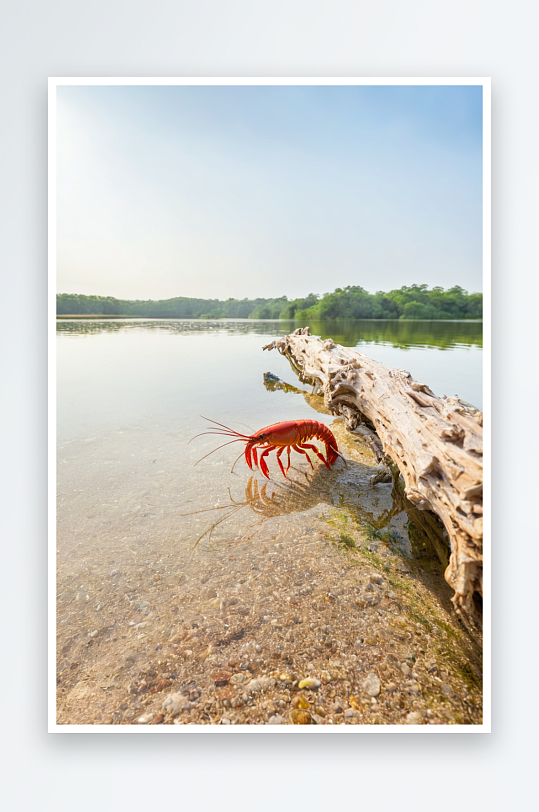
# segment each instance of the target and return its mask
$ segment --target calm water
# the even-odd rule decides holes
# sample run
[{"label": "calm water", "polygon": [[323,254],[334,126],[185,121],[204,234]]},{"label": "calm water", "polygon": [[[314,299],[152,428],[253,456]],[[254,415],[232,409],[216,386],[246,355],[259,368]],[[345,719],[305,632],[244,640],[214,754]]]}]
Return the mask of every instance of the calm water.
[{"label": "calm water", "polygon": [[[58,348],[58,440],[70,440],[107,425],[112,430],[134,425],[132,421],[154,425],[156,419],[170,422],[170,428],[190,437],[201,426],[200,413],[219,421],[248,429],[289,418],[291,410],[300,417],[311,416],[311,411],[297,396],[268,394],[263,385],[263,373],[270,371],[293,385],[297,382],[287,362],[275,352],[262,352],[261,346],[276,336],[286,334],[294,329],[294,324],[285,322],[129,321],[70,321],[57,322]],[[440,395],[457,395],[482,409],[482,324],[467,322],[348,322],[313,323],[311,332],[353,347],[388,366],[408,369],[414,377]]]},{"label": "calm water", "polygon": [[[275,351],[263,352],[261,347],[298,326],[288,322],[241,322],[110,320],[57,321],[58,451],[58,575],[59,719],[65,723],[127,723],[144,708],[133,685],[148,684],[140,675],[180,620],[198,627],[201,615],[208,629],[231,630],[234,616],[225,614],[226,596],[242,588],[237,585],[255,583],[248,610],[259,622],[287,625],[285,609],[271,622],[264,603],[275,604],[275,590],[264,593],[261,558],[274,545],[272,569],[282,565],[283,571],[301,560],[300,569],[309,572],[320,559],[320,540],[328,526],[318,525],[339,505],[352,536],[362,524],[388,533],[392,544],[407,556],[413,554],[406,530],[406,515],[391,497],[391,486],[367,487],[376,461],[349,437],[333,416],[315,412],[302,392],[268,391],[263,383],[267,371],[302,390],[287,361]],[[482,324],[442,322],[341,322],[313,324],[310,331],[352,347],[391,367],[404,368],[438,394],[457,395],[481,408],[482,404]],[[291,488],[276,487],[263,498],[261,477],[254,481],[243,460],[230,470],[242,446],[230,445],[195,464],[218,445],[221,439],[205,435],[188,442],[207,427],[202,415],[247,433],[281,420],[314,417],[331,426],[350,461],[347,469],[311,472],[306,462],[295,460]],[[207,531],[220,519],[209,546]],[[276,461],[270,459],[270,473],[277,475]],[[244,651],[256,643],[245,638]],[[314,666],[314,653],[304,661]]]}]

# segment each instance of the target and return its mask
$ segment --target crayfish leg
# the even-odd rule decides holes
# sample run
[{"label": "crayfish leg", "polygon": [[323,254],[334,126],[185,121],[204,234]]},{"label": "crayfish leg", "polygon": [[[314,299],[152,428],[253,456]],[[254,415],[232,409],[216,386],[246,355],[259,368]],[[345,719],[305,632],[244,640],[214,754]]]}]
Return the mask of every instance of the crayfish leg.
[{"label": "crayfish leg", "polygon": [[259,467],[264,476],[269,480],[269,470],[265,458],[270,451],[275,450],[275,446],[271,445],[264,449],[260,455],[259,460]]},{"label": "crayfish leg", "polygon": [[328,462],[324,457],[317,447],[311,444],[305,443],[301,444],[301,448],[312,450],[330,471],[330,466]]},{"label": "crayfish leg", "polygon": [[314,467],[310,458],[306,450],[301,446],[297,444],[296,444],[292,446],[294,450],[298,451],[300,454],[304,454],[307,458],[312,469],[314,470]]},{"label": "crayfish leg", "polygon": [[276,455],[279,466],[282,472],[284,477],[286,478],[286,473],[280,458],[280,456],[283,452],[285,450],[286,446],[282,446],[277,450],[277,454]]},{"label": "crayfish leg", "polygon": [[256,449],[251,444],[247,444],[245,451],[245,459],[248,466],[250,470],[253,470],[253,461],[251,456],[252,454],[254,458],[254,462],[256,467],[257,463]]}]

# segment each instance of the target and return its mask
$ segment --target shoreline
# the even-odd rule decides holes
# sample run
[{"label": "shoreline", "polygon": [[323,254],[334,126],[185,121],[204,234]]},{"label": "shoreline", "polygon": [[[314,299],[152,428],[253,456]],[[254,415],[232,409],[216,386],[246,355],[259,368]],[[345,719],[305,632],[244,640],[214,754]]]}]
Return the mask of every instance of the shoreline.
[{"label": "shoreline", "polygon": [[[150,320],[219,322],[284,322],[303,324],[304,320],[288,319],[279,319],[227,317],[210,318],[206,319],[198,317],[180,316],[142,316],[103,314],[56,314],[56,320],[85,320]],[[354,319],[343,317],[328,319],[324,321],[332,321],[361,322],[365,321],[374,322],[397,322],[402,323],[415,322],[472,323],[483,323],[483,319]],[[315,319],[310,323],[318,323]]]}]

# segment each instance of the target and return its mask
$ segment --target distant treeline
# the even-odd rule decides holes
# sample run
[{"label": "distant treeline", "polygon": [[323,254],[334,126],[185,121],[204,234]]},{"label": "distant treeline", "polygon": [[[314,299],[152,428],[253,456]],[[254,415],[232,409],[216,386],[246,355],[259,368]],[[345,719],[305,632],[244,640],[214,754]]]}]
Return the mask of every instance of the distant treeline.
[{"label": "distant treeline", "polygon": [[387,292],[369,293],[360,286],[348,286],[323,295],[310,294],[305,298],[290,300],[285,296],[274,299],[229,299],[225,301],[182,297],[164,300],[122,300],[109,297],[63,294],[57,295],[57,315],[107,315],[158,318],[196,318],[209,319],[226,318],[295,319],[303,321],[311,319],[482,319],[482,293],[469,294],[458,285],[446,290],[440,287],[435,287],[429,290],[427,285],[411,285]]}]

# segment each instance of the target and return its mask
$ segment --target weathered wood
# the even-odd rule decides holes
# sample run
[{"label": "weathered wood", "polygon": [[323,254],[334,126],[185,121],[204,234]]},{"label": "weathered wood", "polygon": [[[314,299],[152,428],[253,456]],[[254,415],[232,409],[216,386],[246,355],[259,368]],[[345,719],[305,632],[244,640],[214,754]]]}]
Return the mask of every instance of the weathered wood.
[{"label": "weathered wood", "polygon": [[432,510],[442,521],[449,537],[450,556],[445,578],[455,591],[453,601],[456,611],[477,622],[481,620],[482,582],[483,493],[482,456],[482,412],[457,397],[438,397],[424,384],[417,383],[407,371],[388,368],[356,351],[310,335],[307,326],[264,347],[269,350],[275,348],[289,359],[303,381],[313,383],[316,393],[323,394],[326,407],[333,413],[343,415],[350,431],[359,430],[369,421],[379,439],[383,453],[397,466],[404,480],[406,497],[420,510]]}]

